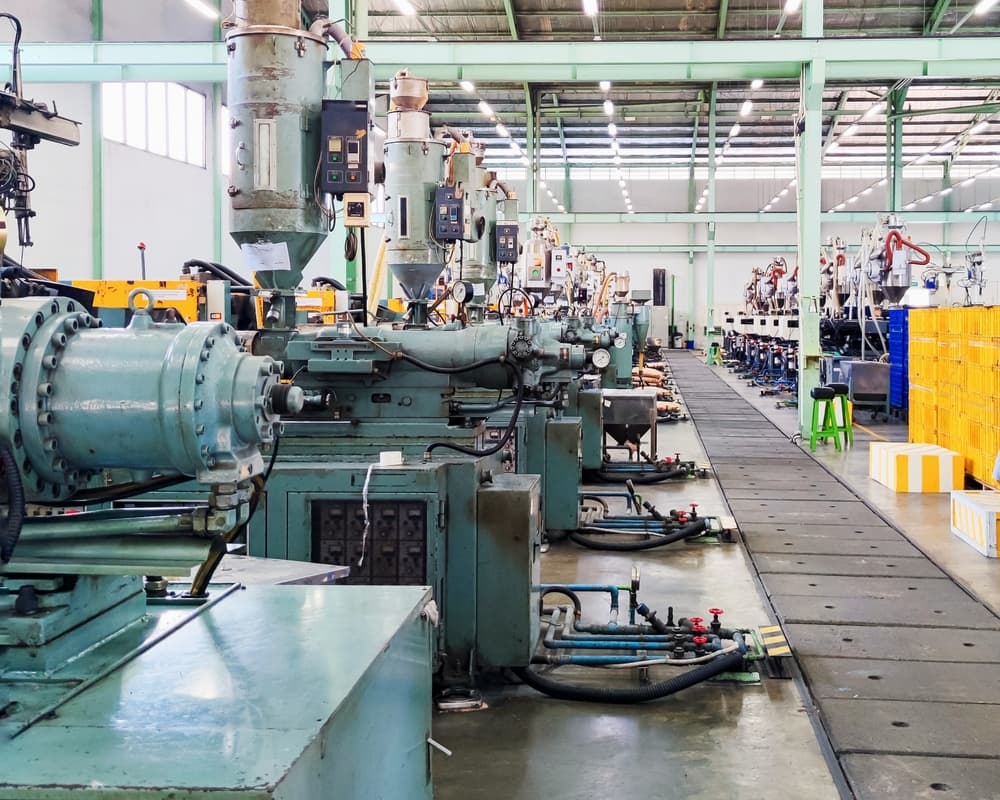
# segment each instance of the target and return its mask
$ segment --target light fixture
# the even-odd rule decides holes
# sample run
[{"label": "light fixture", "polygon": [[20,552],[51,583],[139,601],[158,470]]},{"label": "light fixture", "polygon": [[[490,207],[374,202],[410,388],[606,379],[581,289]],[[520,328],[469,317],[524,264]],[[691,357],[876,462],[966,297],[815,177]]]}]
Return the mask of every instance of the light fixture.
[{"label": "light fixture", "polygon": [[543,189],[547,189],[547,185],[545,181],[540,179],[539,183],[539,187]]},{"label": "light fixture", "polygon": [[904,210],[911,210],[915,208],[916,206],[916,202],[912,202],[904,206]]},{"label": "light fixture", "polygon": [[220,17],[218,10],[202,0],[185,0],[186,4],[208,19],[216,20]]},{"label": "light fixture", "polygon": [[603,107],[604,113],[608,116],[613,116],[614,112],[614,105],[611,100],[607,99],[603,102]]},{"label": "light fixture", "polygon": [[522,155],[520,160],[522,164],[526,166],[530,164],[530,162],[527,156],[523,155]]},{"label": "light fixture", "polygon": [[966,187],[973,184],[976,180],[976,176],[971,176],[959,184],[960,187]]},{"label": "light fixture", "polygon": [[852,124],[843,132],[842,136],[848,137],[853,135],[857,133],[858,129],[857,124]]},{"label": "light fixture", "polygon": [[985,14],[996,5],[998,0],[981,0],[974,8],[974,15],[981,16]]},{"label": "light fixture", "polygon": [[629,214],[633,214],[635,213],[633,209],[631,208],[629,208],[628,211]]},{"label": "light fixture", "polygon": [[583,10],[586,16],[593,17],[598,14],[598,4],[597,0],[583,0]]},{"label": "light fixture", "polygon": [[780,191],[778,197],[783,197],[787,195],[789,190],[787,187]]},{"label": "light fixture", "polygon": [[987,128],[990,124],[989,120],[984,119],[974,125],[969,131],[969,135],[975,135],[981,132]]},{"label": "light fixture", "polygon": [[989,209],[993,207],[993,201],[984,203],[978,207],[978,210],[985,210]]},{"label": "light fixture", "polygon": [[933,195],[927,195],[923,197],[918,201],[920,204],[928,202],[933,199]]},{"label": "light fixture", "polygon": [[878,181],[877,186],[881,187],[886,185],[888,183],[888,179],[884,177],[882,179]]},{"label": "light fixture", "polygon": [[617,136],[618,129],[617,128],[616,123],[612,122],[608,124],[607,128],[609,136],[613,137]]},{"label": "light fixture", "polygon": [[858,198],[857,196],[851,196],[847,201],[848,204],[852,204],[856,202],[857,202]]},{"label": "light fixture", "polygon": [[801,0],[786,0],[784,7],[784,14],[787,16],[793,15],[798,12],[801,6]]},{"label": "light fixture", "polygon": [[741,130],[741,125],[737,122],[738,123],[734,123],[729,132],[728,138],[734,138],[738,136]]},{"label": "light fixture", "polygon": [[834,211],[838,211],[842,210],[846,207],[846,203],[842,202],[833,208]]},{"label": "light fixture", "polygon": [[861,193],[861,196],[866,196],[872,193],[874,187],[868,186],[870,187],[866,187]]},{"label": "light fixture", "polygon": [[510,149],[513,153],[517,154],[521,154],[521,149],[517,142],[512,140],[510,143]]},{"label": "light fixture", "polygon": [[[407,16],[416,16],[416,10],[408,0],[393,0],[394,4],[399,12],[400,13]],[[191,0],[187,0],[187,2],[191,2]]]},{"label": "light fixture", "polygon": [[620,146],[617,140],[612,139],[610,143],[610,147],[612,152],[616,153],[620,151]]},{"label": "light fixture", "polygon": [[885,107],[885,103],[880,101],[874,105],[869,108],[862,116],[862,120],[865,120],[882,113]]},{"label": "light fixture", "polygon": [[953,187],[947,187],[943,189],[938,193],[942,196],[946,196],[953,192]]},{"label": "light fixture", "polygon": [[602,92],[607,93],[611,88],[611,81],[604,80],[599,82],[599,87]]},{"label": "light fixture", "polygon": [[478,104],[478,109],[484,116],[492,118],[495,115],[489,104],[482,100],[480,100]]},{"label": "light fixture", "polygon": [[797,181],[798,180],[794,178],[790,181],[789,186],[789,187],[793,187],[796,185]]},{"label": "light fixture", "polygon": [[620,188],[625,188],[626,184],[627,183],[623,180],[621,178],[618,182]]},{"label": "light fixture", "polygon": [[931,154],[930,152],[926,152],[913,162],[915,164],[920,164],[924,163],[930,159]]},{"label": "light fixture", "polygon": [[763,79],[753,79],[750,85],[751,90],[755,91],[761,89],[763,85]]},{"label": "light fixture", "polygon": [[768,203],[768,204],[764,206],[763,211],[765,212],[770,211],[771,207],[772,207],[770,203]]},{"label": "light fixture", "polygon": [[563,205],[560,205],[559,204],[558,209],[560,213],[565,213],[565,208]]},{"label": "light fixture", "polygon": [[740,109],[740,116],[744,117],[749,116],[753,108],[753,104],[751,100],[747,98],[743,103]]},{"label": "light fixture", "polygon": [[612,160],[614,164],[619,165],[621,164],[621,158],[619,154],[615,154]]},{"label": "light fixture", "polygon": [[502,138],[511,138],[508,129],[501,123],[497,123],[495,130],[498,136]]},{"label": "light fixture", "polygon": [[459,84],[463,91],[471,94],[475,93],[476,89],[475,85],[471,81],[465,80],[461,80]]}]

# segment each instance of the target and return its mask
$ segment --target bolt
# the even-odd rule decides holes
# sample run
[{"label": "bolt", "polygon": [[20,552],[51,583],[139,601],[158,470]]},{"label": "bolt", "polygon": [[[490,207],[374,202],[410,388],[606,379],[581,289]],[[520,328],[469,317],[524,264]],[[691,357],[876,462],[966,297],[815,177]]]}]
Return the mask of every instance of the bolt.
[{"label": "bolt", "polygon": [[210,469],[215,467],[217,464],[217,460],[213,455],[206,459],[206,464]]},{"label": "bolt", "polygon": [[208,349],[214,347],[217,339],[213,336],[209,336],[205,341],[205,345]]},{"label": "bolt", "polygon": [[204,401],[200,399],[195,400],[193,406],[195,411],[198,411],[202,409],[204,405]]},{"label": "bolt", "polygon": [[203,374],[198,374],[195,380],[196,384],[202,384],[206,381],[206,376]]},{"label": "bolt", "polygon": [[204,362],[209,360],[210,356],[210,351],[206,349],[201,352],[200,356],[200,360]]},{"label": "bolt", "polygon": [[79,322],[74,318],[67,318],[64,322],[64,326],[67,332],[76,332],[79,327]]},{"label": "bolt", "polygon": [[47,411],[39,413],[38,418],[38,425],[48,425],[52,423],[53,417],[52,413]]},{"label": "bolt", "polygon": [[52,451],[56,451],[58,448],[58,440],[55,438],[47,438],[44,442],[45,449]]},{"label": "bolt", "polygon": [[47,397],[52,395],[53,391],[53,387],[51,383],[46,382],[38,385],[37,392],[39,396],[43,397]]},{"label": "bolt", "polygon": [[196,434],[200,435],[204,434],[205,430],[205,426],[204,424],[200,424],[196,426],[195,430]]}]

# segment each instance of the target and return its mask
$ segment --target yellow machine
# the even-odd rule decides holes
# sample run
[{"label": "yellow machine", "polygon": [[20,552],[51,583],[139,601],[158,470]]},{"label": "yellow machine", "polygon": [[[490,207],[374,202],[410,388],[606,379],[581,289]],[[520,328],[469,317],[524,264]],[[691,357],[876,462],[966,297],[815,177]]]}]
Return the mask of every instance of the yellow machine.
[{"label": "yellow machine", "polygon": [[150,281],[79,280],[70,282],[73,287],[94,293],[94,309],[120,309],[123,314],[128,307],[128,296],[134,289],[147,289],[155,299],[153,317],[159,321],[170,321],[180,318],[187,322],[195,322],[200,320],[200,306],[204,304],[202,284],[194,280]]}]

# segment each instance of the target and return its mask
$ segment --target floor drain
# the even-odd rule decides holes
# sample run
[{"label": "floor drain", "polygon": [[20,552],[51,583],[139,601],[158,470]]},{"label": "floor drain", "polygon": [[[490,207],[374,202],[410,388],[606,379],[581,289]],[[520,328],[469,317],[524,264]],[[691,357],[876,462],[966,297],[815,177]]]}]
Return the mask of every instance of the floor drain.
[{"label": "floor drain", "polygon": [[899,728],[904,728],[909,727],[909,723],[902,721],[892,721],[892,726]]},{"label": "floor drain", "polygon": [[965,642],[964,641],[963,646],[968,647],[974,647],[975,645],[974,643],[970,642]]},{"label": "floor drain", "polygon": [[869,680],[875,680],[873,681],[881,680],[881,676],[879,675],[871,675],[867,676]]},{"label": "floor drain", "polygon": [[836,607],[833,605],[825,605],[824,607],[827,609],[833,609]]},{"label": "floor drain", "polygon": [[930,788],[935,791],[948,791],[952,788],[948,784],[939,782],[935,782],[930,784]]},{"label": "floor drain", "polygon": [[841,639],[843,640],[841,641],[846,642],[848,643],[853,642],[853,638],[847,637],[845,637]]}]

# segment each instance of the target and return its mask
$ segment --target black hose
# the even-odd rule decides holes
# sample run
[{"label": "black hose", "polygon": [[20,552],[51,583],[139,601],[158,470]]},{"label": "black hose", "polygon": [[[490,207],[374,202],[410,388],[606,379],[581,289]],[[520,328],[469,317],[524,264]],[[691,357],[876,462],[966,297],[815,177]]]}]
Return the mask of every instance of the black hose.
[{"label": "black hose", "polygon": [[555,585],[547,587],[540,592],[540,604],[543,603],[545,596],[552,594],[558,594],[570,599],[574,607],[577,617],[582,616],[582,605],[579,596],[572,590],[565,586],[559,585]]},{"label": "black hose", "polygon": [[[500,363],[510,369],[514,374],[516,383],[515,390],[515,402],[508,425],[500,439],[492,446],[483,450],[479,450],[452,443],[440,441],[430,443],[425,450],[425,456],[439,448],[450,450],[474,457],[484,457],[493,455],[501,451],[515,433],[518,419],[524,401],[524,388],[523,375],[520,367],[503,357],[495,359],[487,359],[466,367],[452,368],[444,368],[438,367],[430,371],[446,370],[445,374],[452,372],[466,372],[491,363]],[[404,354],[400,357],[426,369],[432,366]]]},{"label": "black hose", "polygon": [[182,267],[188,271],[192,267],[196,267],[212,274],[221,279],[228,280],[232,283],[238,286],[249,287],[253,285],[250,281],[224,265],[199,259],[192,259],[185,262]]},{"label": "black hose", "polygon": [[275,465],[278,453],[280,441],[280,435],[276,433],[274,439],[268,464],[263,475],[263,481],[265,485],[269,479]]},{"label": "black hose", "polygon": [[[365,242],[366,238],[364,229],[362,229],[360,239],[361,270],[362,296],[362,308],[367,312],[369,301],[369,292],[367,274],[367,269],[366,246]],[[351,233],[353,236],[353,229]]]},{"label": "black hose", "polygon": [[638,475],[626,473],[618,474],[610,473],[603,470],[596,470],[589,472],[587,477],[606,483],[625,483],[630,480],[635,484],[649,484],[658,483],[663,481],[688,477],[690,472],[685,468],[679,467],[671,470],[657,471],[653,473],[642,475]]},{"label": "black hose", "polygon": [[316,287],[324,284],[328,284],[338,291],[347,291],[346,286],[340,281],[334,278],[326,276],[317,276],[312,279],[312,286]]},{"label": "black hose", "polygon": [[0,446],[0,464],[3,470],[3,476],[7,491],[7,499],[8,511],[6,519],[0,522],[0,562],[7,563],[11,559],[22,529],[25,517],[25,497],[23,484],[17,463],[9,446],[5,443]]},{"label": "black hose", "polygon": [[498,320],[501,324],[503,321],[503,315],[502,302],[504,297],[508,294],[512,295],[511,305],[508,309],[508,316],[512,314],[513,296],[513,292],[519,292],[527,301],[533,311],[535,307],[535,302],[531,295],[526,292],[522,287],[510,287],[499,295],[497,302]]},{"label": "black hose", "polygon": [[[576,543],[591,549],[619,552],[625,552],[647,550],[664,546],[701,535],[707,530],[707,518],[699,518],[680,527],[668,534],[638,541],[620,542],[607,541],[593,538],[580,531],[587,531],[599,536],[603,532],[598,528],[584,528],[578,531],[569,531],[569,538]],[[636,536],[642,532],[636,531]],[[619,536],[619,534],[605,534]]]},{"label": "black hose", "polygon": [[718,657],[706,663],[667,680],[635,688],[586,687],[563,683],[543,676],[529,668],[514,668],[514,672],[525,684],[553,698],[564,700],[618,704],[631,704],[651,701],[669,696],[723,673],[743,669],[743,656],[738,650]]}]

